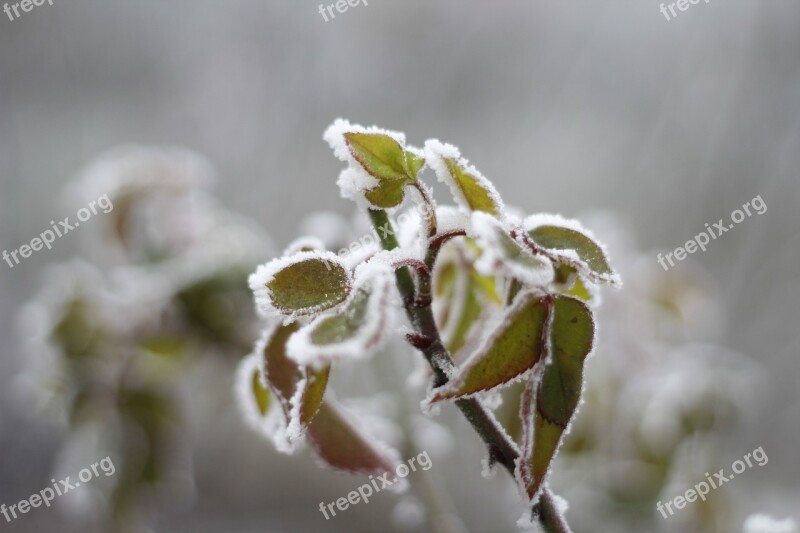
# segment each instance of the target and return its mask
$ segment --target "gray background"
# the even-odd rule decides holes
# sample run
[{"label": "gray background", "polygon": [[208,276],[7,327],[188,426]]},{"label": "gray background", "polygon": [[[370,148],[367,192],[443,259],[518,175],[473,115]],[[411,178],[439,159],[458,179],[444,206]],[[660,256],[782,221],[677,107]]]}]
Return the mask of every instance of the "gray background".
[{"label": "gray background", "polygon": [[[794,0],[701,2],[667,23],[654,1],[486,2],[370,0],[325,24],[314,3],[291,0],[259,2],[194,0],[144,1],[55,0],[12,22],[0,14],[0,246],[12,250],[47,228],[49,220],[73,213],[77,207],[59,202],[59,191],[92,156],[121,143],[184,145],[208,156],[220,174],[218,190],[227,206],[259,221],[280,246],[292,239],[305,213],[323,207],[350,214],[351,204],[339,199],[334,182],[340,167],[319,136],[336,116],[405,131],[413,144],[434,136],[458,145],[509,200],[530,212],[557,211],[569,216],[597,208],[616,212],[627,222],[644,251],[671,250],[759,193],[769,212],[746,221],[688,261],[706,268],[727,312],[722,343],[764,364],[770,373],[770,395],[747,439],[769,451],[771,469],[762,473],[771,483],[797,487],[800,471],[797,454],[800,413],[797,393],[800,238],[800,5]],[[13,408],[11,401],[0,401],[0,502],[12,502],[37,488],[47,473],[59,433]],[[74,240],[66,237],[12,270],[0,263],[0,399],[20,364],[12,323],[19,304],[32,296],[44,267],[75,253]],[[216,532],[233,512],[253,528],[298,526],[309,507],[284,502],[210,497],[203,525]],[[57,518],[39,513],[12,530],[30,531]],[[313,491],[313,483],[299,479],[293,482]],[[302,475],[315,476],[314,467],[299,470]]]}]

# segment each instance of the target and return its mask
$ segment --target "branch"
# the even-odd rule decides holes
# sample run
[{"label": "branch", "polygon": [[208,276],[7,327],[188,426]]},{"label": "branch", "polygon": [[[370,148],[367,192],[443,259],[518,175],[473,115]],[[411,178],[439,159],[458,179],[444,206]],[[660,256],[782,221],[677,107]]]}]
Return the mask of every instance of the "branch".
[{"label": "branch", "polygon": [[[449,374],[457,367],[441,340],[428,299],[428,305],[420,306],[413,303],[425,300],[424,294],[430,295],[431,274],[435,260],[442,243],[449,237],[443,239],[439,236],[431,240],[431,244],[439,242],[435,247],[430,246],[426,258],[427,272],[417,270],[420,289],[420,295],[416,296],[413,279],[407,265],[395,270],[398,289],[405,304],[405,311],[415,331],[412,337],[416,340],[425,339],[425,343],[419,342],[419,348],[434,371],[434,388],[443,385],[449,380]],[[491,452],[513,477],[515,473],[515,464],[520,455],[517,445],[512,441],[491,412],[484,407],[476,398],[456,400],[455,404],[464,415],[488,447]],[[539,502],[533,510],[548,533],[568,533],[570,529],[557,510],[548,489],[544,488]],[[368,209],[368,213],[375,228],[391,228],[391,223],[385,211]],[[398,247],[394,231],[378,232],[382,247],[387,250],[392,250]],[[454,237],[460,232],[453,232]]]}]

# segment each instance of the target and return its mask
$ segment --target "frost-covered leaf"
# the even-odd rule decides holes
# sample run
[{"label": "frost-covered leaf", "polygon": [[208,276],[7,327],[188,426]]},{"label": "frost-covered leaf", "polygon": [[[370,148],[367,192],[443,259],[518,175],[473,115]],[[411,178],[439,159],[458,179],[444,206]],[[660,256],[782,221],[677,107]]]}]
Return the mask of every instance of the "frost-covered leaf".
[{"label": "frost-covered leaf", "polygon": [[505,270],[507,274],[524,282],[533,285],[545,285],[552,279],[553,275],[552,263],[542,257],[534,255],[512,238],[508,229],[496,218],[482,212],[474,212],[471,219],[472,232],[484,253],[476,263],[476,267],[482,274],[489,275],[495,274],[500,270]]},{"label": "frost-covered leaf", "polygon": [[542,377],[538,382],[531,380],[523,396],[520,410],[523,426],[523,442],[521,459],[517,466],[517,474],[524,486],[528,497],[535,502],[543,485],[551,463],[576,411],[583,388],[583,371],[585,359],[592,350],[594,339],[594,322],[591,312],[582,301],[565,296],[554,296],[551,321],[549,326],[550,350]]},{"label": "frost-covered leaf", "polygon": [[409,172],[409,176],[416,179],[426,162],[424,156],[416,152],[419,150],[410,148],[405,153],[406,161],[406,165]]},{"label": "frost-covered leaf", "polygon": [[250,287],[254,292],[259,310],[266,315],[280,314],[292,318],[303,315],[316,314],[342,303],[349,296],[351,285],[351,277],[349,271],[338,256],[329,252],[318,252],[304,251],[285,258],[279,258],[259,267],[249,278]]},{"label": "frost-covered leaf", "polygon": [[271,331],[266,332],[263,339],[256,345],[260,348],[259,352],[263,360],[264,375],[267,383],[279,399],[288,417],[290,410],[290,400],[295,395],[298,383],[303,376],[297,363],[287,356],[287,344],[290,338],[300,327],[298,323],[294,322],[289,324],[275,326]]},{"label": "frost-covered leaf", "polygon": [[507,315],[475,355],[470,358],[454,379],[432,392],[431,402],[463,398],[513,382],[530,371],[539,360],[543,351],[544,332],[548,314],[549,299],[526,293],[507,311]]},{"label": "frost-covered leaf", "polygon": [[306,374],[302,393],[300,397],[299,408],[299,418],[300,424],[304,427],[311,423],[312,420],[321,407],[326,389],[330,372],[330,366],[326,366],[321,369],[306,368]]},{"label": "frost-covered leaf", "polygon": [[377,186],[365,192],[364,196],[370,203],[374,207],[387,209],[398,205],[404,200],[404,190],[408,181],[401,179],[382,182]]},{"label": "frost-covered leaf", "polygon": [[399,461],[399,454],[385,444],[376,440],[357,427],[347,418],[339,407],[330,402],[324,402],[307,431],[307,436],[317,456],[327,465],[336,470],[356,474],[393,474]]},{"label": "frost-covered leaf", "polygon": [[343,134],[353,156],[363,169],[380,181],[400,181],[411,178],[405,151],[402,145],[387,134],[348,132]]},{"label": "frost-covered leaf", "polygon": [[285,437],[285,431],[287,424],[287,419],[280,403],[262,380],[260,365],[261,358],[259,353],[253,353],[242,360],[237,371],[236,387],[235,391],[238,406],[248,424],[255,430],[272,441],[278,450],[285,453],[291,453],[291,448]]},{"label": "frost-covered leaf", "polygon": [[436,174],[438,179],[449,187],[456,201],[466,212],[480,211],[499,218],[503,216],[503,204],[497,191],[488,179],[461,157],[457,148],[451,145],[442,143],[437,140],[428,140],[425,145],[426,160]]},{"label": "frost-covered leaf", "polygon": [[595,281],[616,285],[620,284],[619,277],[610,266],[606,252],[603,247],[590,236],[589,232],[576,221],[552,215],[535,215],[525,219],[524,226],[528,236],[535,245],[545,250],[558,261],[574,267]]},{"label": "frost-covered leaf", "polygon": [[402,134],[373,127],[367,128],[342,120],[338,120],[325,131],[324,138],[334,150],[334,154],[340,159],[349,163],[350,167],[342,173],[338,182],[343,196],[359,201],[366,200],[367,206],[377,208],[394,208],[402,202],[406,185],[416,182],[418,173],[426,162],[417,149],[405,148],[405,138]]},{"label": "frost-covered leaf", "polygon": [[361,358],[368,356],[379,348],[384,338],[389,317],[390,306],[389,297],[393,274],[389,267],[379,262],[374,261],[362,265],[357,271],[352,295],[343,307],[336,312],[319,316],[290,339],[288,346],[289,356],[302,365],[316,365],[338,357]]},{"label": "frost-covered leaf", "polygon": [[318,369],[301,366],[287,356],[287,343],[301,326],[296,322],[286,324],[278,324],[267,330],[257,344],[254,356],[256,360],[254,368],[260,371],[252,383],[255,402],[263,417],[269,414],[262,409],[265,405],[269,410],[274,406],[280,413],[271,415],[271,421],[255,424],[270,431],[269,436],[281,451],[291,452],[306,430],[321,406],[327,386],[329,371],[329,365]]},{"label": "frost-covered leaf", "polygon": [[304,377],[296,384],[296,391],[290,402],[289,421],[286,433],[287,440],[291,445],[298,441],[306,432],[308,427],[312,422],[322,406],[328,382],[330,371],[330,365],[317,369],[308,366],[303,369]]}]

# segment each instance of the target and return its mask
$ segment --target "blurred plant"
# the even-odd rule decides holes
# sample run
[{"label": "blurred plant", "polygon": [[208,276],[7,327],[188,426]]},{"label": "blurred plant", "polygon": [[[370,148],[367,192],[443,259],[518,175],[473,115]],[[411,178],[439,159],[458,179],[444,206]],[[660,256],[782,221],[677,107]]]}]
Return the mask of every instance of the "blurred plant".
[{"label": "blurred plant", "polygon": [[85,498],[106,499],[106,528],[118,531],[148,531],[157,496],[175,492],[184,495],[191,492],[191,455],[185,411],[193,391],[187,389],[187,378],[205,361],[219,359],[228,371],[258,332],[244,276],[268,248],[265,239],[250,224],[220,207],[207,192],[213,176],[206,162],[189,151],[132,147],[115,150],[91,164],[73,187],[71,195],[89,197],[107,193],[116,207],[107,218],[84,230],[86,260],[73,261],[51,267],[39,295],[27,305],[22,316],[23,335],[28,345],[27,370],[21,378],[27,390],[36,392],[40,405],[59,413],[70,427],[57,468],[71,474],[76,466],[109,454],[117,466],[117,475],[77,492]]},{"label": "blurred plant", "polygon": [[[239,395],[248,419],[272,439],[279,450],[291,453],[305,436],[325,465],[351,473],[394,473],[400,454],[367,437],[326,391],[333,362],[361,360],[378,350],[392,331],[393,313],[402,307],[410,327],[404,338],[428,361],[433,375],[424,409],[452,400],[486,444],[489,469],[499,463],[514,477],[532,510],[523,516],[521,526],[537,521],[548,531],[569,531],[560,506],[547,485],[548,471],[579,404],[584,382],[584,363],[594,346],[595,325],[592,311],[597,285],[621,285],[603,247],[578,222],[553,215],[518,216],[504,206],[493,185],[465,160],[453,146],[429,139],[422,150],[407,146],[401,133],[358,126],[339,120],[324,133],[336,156],[348,165],[339,178],[340,193],[366,209],[382,249],[363,247],[356,253],[335,255],[314,239],[300,238],[280,257],[260,267],[250,278],[258,309],[270,322],[255,350],[240,366]],[[519,439],[515,443],[487,406],[484,399],[517,382],[524,382],[519,403]],[[459,207],[436,207],[429,189],[418,177],[426,166],[432,169],[439,180],[448,185]],[[414,191],[420,216],[409,217],[398,235],[388,213],[402,205],[407,191]]]}]

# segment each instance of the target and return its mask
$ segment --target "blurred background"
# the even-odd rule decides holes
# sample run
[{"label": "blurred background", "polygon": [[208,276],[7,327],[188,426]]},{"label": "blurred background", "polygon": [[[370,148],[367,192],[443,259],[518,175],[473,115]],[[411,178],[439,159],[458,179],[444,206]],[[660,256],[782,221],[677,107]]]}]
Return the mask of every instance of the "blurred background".
[{"label": "blurred background", "polygon": [[[554,474],[553,487],[572,503],[568,516],[577,531],[734,531],[753,512],[796,517],[800,491],[799,313],[800,309],[800,4],[790,0],[701,2],[667,22],[655,0],[612,2],[437,2],[371,0],[325,22],[316,3],[293,1],[54,2],[11,21],[0,15],[0,247],[11,251],[105,193],[116,206],[12,268],[0,263],[0,503],[12,504],[48,485],[62,468],[69,473],[102,458],[85,450],[122,450],[141,439],[169,451],[159,461],[172,489],[126,500],[126,509],[143,509],[142,531],[428,531],[418,500],[386,494],[326,522],[316,507],[344,495],[364,481],[320,470],[306,454],[287,458],[244,426],[230,393],[235,365],[258,335],[244,276],[300,234],[309,213],[323,209],[350,219],[354,206],[339,197],[335,181],[341,167],[321,140],[323,129],[337,117],[404,131],[413,145],[433,137],[455,144],[497,187],[506,200],[527,212],[557,212],[582,219],[607,243],[626,284],[622,291],[604,294],[598,349],[590,364],[589,396]],[[136,363],[131,396],[118,401],[137,417],[144,407],[181,413],[151,432],[131,434],[91,406],[86,416],[76,399],[98,369],[84,363],[66,365],[71,406],[67,415],[52,412],[53,397],[36,397],[58,357],[74,360],[87,350],[85,334],[67,354],[76,323],[100,318],[102,335],[151,354],[182,353],[178,361]],[[455,429],[431,448],[434,482],[463,526],[470,531],[513,531],[522,508],[508,476],[482,479],[479,443],[448,409],[435,422]],[[76,493],[0,527],[13,532],[114,530],[96,509],[114,504]],[[715,493],[714,501],[663,521],[653,508],[760,446],[770,458]],[[671,251],[759,194],[768,207],[665,273],[655,253]],[[88,302],[95,306],[89,320],[68,314]],[[107,151],[128,144],[176,149]],[[91,432],[79,428],[82,415],[92,422]]]}]

